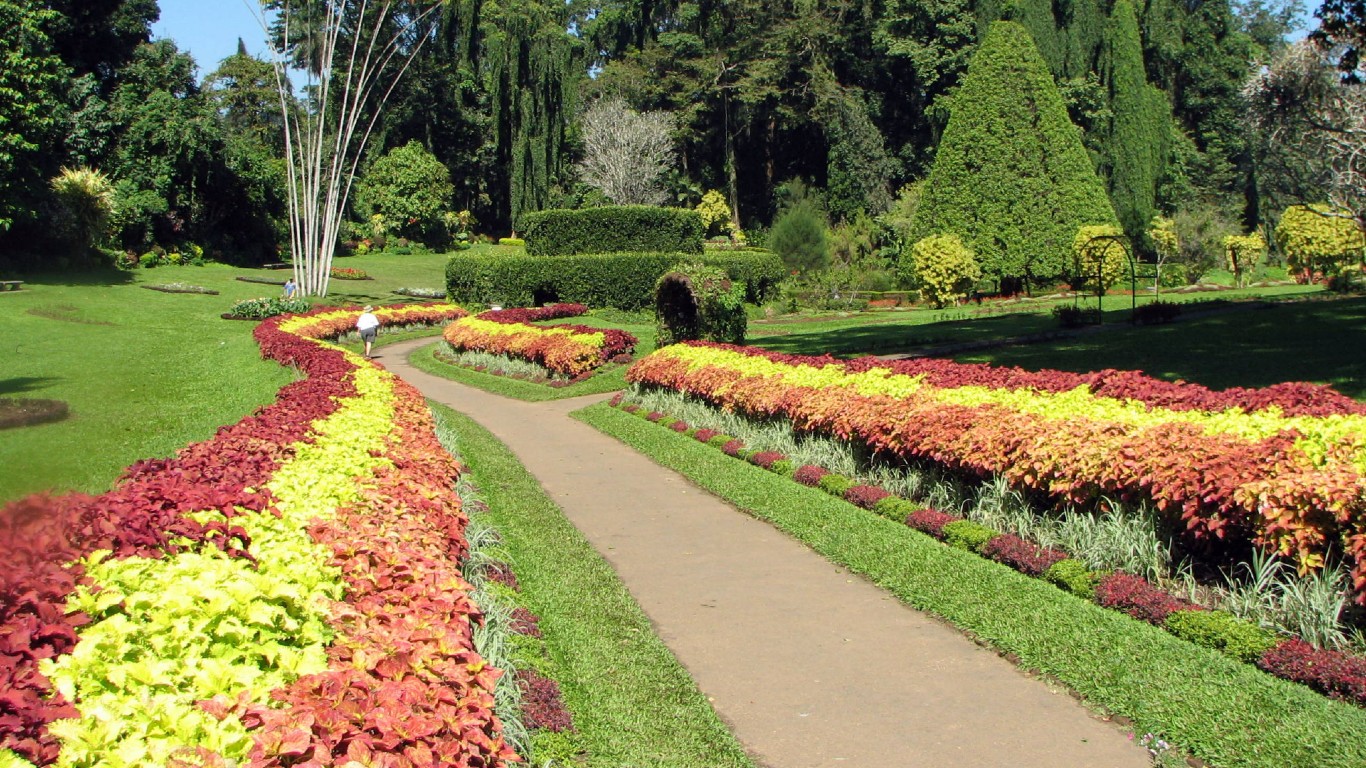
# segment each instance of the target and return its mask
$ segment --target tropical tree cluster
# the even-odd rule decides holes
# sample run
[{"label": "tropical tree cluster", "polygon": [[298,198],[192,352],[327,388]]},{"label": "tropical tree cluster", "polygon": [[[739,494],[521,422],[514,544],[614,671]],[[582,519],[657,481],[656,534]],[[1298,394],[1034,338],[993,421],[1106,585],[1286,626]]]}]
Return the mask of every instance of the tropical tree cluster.
[{"label": "tropical tree cluster", "polygon": [[[156,0],[0,0],[8,61],[0,86],[19,95],[0,106],[8,130],[0,142],[0,224],[6,252],[41,252],[44,240],[74,228],[46,226],[59,209],[51,183],[64,168],[102,172],[114,187],[114,206],[95,244],[133,253],[195,241],[225,259],[276,260],[287,241],[286,212],[299,202],[290,190],[289,137],[312,117],[353,131],[361,140],[337,165],[343,183],[320,204],[328,221],[349,218],[365,227],[318,229],[316,251],[379,227],[383,234],[438,242],[451,228],[437,223],[467,211],[486,233],[509,233],[525,212],[615,202],[698,206],[705,189],[720,193],[734,231],[762,237],[793,205],[789,189],[810,189],[803,214],[827,229],[825,248],[862,240],[874,221],[870,246],[798,257],[803,265],[860,263],[889,276],[915,242],[943,230],[951,179],[979,160],[953,149],[971,118],[954,114],[998,109],[964,97],[977,69],[1018,67],[1018,57],[1031,58],[1026,86],[1003,96],[1047,104],[1037,125],[997,125],[986,154],[1006,155],[999,142],[1058,155],[1066,172],[1037,163],[1015,173],[1043,189],[1039,173],[1062,186],[1039,205],[1062,206],[1067,232],[1035,228],[1021,210],[1003,215],[1005,230],[954,229],[989,278],[1026,285],[1065,276],[1078,226],[1119,225],[1137,253],[1152,259],[1159,247],[1148,235],[1155,217],[1198,219],[1268,234],[1288,205],[1330,202],[1359,216],[1363,206],[1343,197],[1360,188],[1360,117],[1358,4],[1327,2],[1318,9],[1317,41],[1289,47],[1285,39],[1305,18],[1301,0],[990,2],[898,0],[876,3],[703,3],[686,0],[538,0],[358,3],[353,0],[262,0],[261,7],[287,63],[318,86],[340,74],[329,103],[319,88],[281,86],[280,71],[242,49],[197,80],[195,63],[168,40],[149,42]],[[369,30],[381,41],[364,100],[346,100],[348,57],[335,55]],[[424,178],[416,209],[377,190],[403,191]],[[1010,44],[988,44],[1001,21],[1011,23]],[[396,154],[408,160],[399,183],[389,161]],[[1218,263],[1223,246],[1213,237],[1208,258]],[[361,16],[383,8],[383,21],[360,23]],[[1323,139],[1341,151],[1312,153]],[[982,185],[998,202],[1005,190]]]},{"label": "tropical tree cluster", "polygon": [[[151,42],[150,26],[160,15],[154,0],[110,0],[94,3],[71,0],[0,0],[5,65],[0,70],[0,90],[14,96],[0,101],[0,260],[21,265],[56,267],[79,264],[106,252],[127,251],[135,255],[155,249],[184,250],[189,242],[222,259],[265,260],[282,239],[281,166],[271,136],[279,111],[269,68],[242,52],[226,60],[201,83],[193,60],[168,39]],[[259,110],[262,102],[276,105],[273,114]]]}]

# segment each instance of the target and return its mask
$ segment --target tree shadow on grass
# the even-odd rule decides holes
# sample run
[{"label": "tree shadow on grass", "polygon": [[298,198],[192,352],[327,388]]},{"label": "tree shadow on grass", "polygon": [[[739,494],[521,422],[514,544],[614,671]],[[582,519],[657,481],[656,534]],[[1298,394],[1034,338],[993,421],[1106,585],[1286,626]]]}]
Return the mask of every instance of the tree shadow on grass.
[{"label": "tree shadow on grass", "polygon": [[0,396],[12,395],[40,390],[61,380],[55,377],[15,377],[7,379],[0,379]]},{"label": "tree shadow on grass", "polygon": [[784,335],[754,338],[750,343],[769,350],[789,354],[814,355],[829,354],[840,357],[897,353],[915,353],[935,346],[1024,335],[1056,329],[1056,322],[1049,316],[1035,312],[1002,314],[970,319],[955,319],[929,323],[888,322],[804,333],[799,331]]},{"label": "tree shadow on grass", "polygon": [[1109,368],[1140,370],[1162,379],[1194,381],[1218,389],[1236,386],[1261,387],[1288,381],[1306,381],[1329,384],[1350,397],[1366,399],[1366,356],[1359,351],[1366,347],[1366,298],[1286,304],[1252,305],[1198,318],[1180,319],[1168,325],[1126,328],[1050,342],[978,351],[955,356],[959,361],[1014,365],[1030,369],[1052,368],[1080,372]]},{"label": "tree shadow on grass", "polygon": [[56,272],[43,272],[26,275],[23,278],[27,286],[34,286],[101,287],[132,284],[134,280],[133,273],[112,268],[91,269]]}]

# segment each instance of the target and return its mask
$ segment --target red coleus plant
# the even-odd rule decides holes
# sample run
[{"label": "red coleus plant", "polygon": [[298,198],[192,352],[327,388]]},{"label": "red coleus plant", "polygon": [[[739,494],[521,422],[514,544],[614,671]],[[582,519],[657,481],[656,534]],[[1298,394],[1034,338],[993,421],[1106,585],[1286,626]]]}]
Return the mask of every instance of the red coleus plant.
[{"label": "red coleus plant", "polygon": [[1282,642],[1266,652],[1258,662],[1258,666],[1276,676],[1307,685],[1332,698],[1348,700],[1360,705],[1366,705],[1366,658],[1314,647],[1301,639],[1291,639]]},{"label": "red coleus plant", "polygon": [[851,503],[864,509],[873,509],[879,501],[890,496],[889,492],[880,487],[860,484],[851,487],[844,493],[844,498]]},{"label": "red coleus plant", "polygon": [[905,522],[908,526],[939,539],[943,538],[943,529],[945,525],[963,519],[963,518],[930,508],[924,508],[913,512],[908,515]]},{"label": "red coleus plant", "polygon": [[983,547],[981,553],[986,557],[1009,566],[1030,576],[1040,576],[1052,565],[1067,558],[1067,554],[1058,550],[1042,547],[1013,534],[1002,534],[988,541]]},{"label": "red coleus plant", "polygon": [[1162,625],[1171,613],[1183,610],[1199,610],[1199,606],[1176,597],[1160,589],[1141,577],[1120,572],[1105,577],[1095,588],[1096,601],[1103,606],[1124,612],[1132,617],[1158,626]]},{"label": "red coleus plant", "polygon": [[794,479],[801,484],[813,487],[818,485],[821,478],[831,473],[822,467],[808,464],[800,466],[794,473]]}]

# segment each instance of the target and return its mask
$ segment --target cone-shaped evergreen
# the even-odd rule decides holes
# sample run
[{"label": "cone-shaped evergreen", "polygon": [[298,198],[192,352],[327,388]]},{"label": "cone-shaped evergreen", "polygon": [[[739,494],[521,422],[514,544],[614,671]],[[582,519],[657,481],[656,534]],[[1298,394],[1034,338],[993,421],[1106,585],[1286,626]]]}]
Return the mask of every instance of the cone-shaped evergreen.
[{"label": "cone-shaped evergreen", "polygon": [[1094,170],[1053,79],[1025,28],[1014,22],[993,22],[951,104],[951,114],[909,238],[913,243],[931,235],[955,234],[977,254],[984,273],[997,278],[1022,278],[1029,282],[1051,280],[1067,274],[1071,266],[1073,238],[1081,225],[1118,223],[1102,182]]},{"label": "cone-shaped evergreen", "polygon": [[1107,86],[1113,117],[1110,127],[1104,169],[1112,201],[1126,234],[1136,243],[1140,243],[1154,214],[1158,182],[1165,160],[1171,122],[1170,107],[1163,92],[1147,83],[1137,17],[1131,0],[1116,0],[1107,29],[1105,57],[1103,61],[1102,81]]}]

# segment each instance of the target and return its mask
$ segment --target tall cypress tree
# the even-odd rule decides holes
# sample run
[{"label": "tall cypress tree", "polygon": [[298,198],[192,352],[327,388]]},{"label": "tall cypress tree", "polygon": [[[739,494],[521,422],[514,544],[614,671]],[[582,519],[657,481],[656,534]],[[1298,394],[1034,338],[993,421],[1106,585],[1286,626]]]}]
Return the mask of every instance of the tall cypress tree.
[{"label": "tall cypress tree", "polygon": [[912,228],[912,242],[937,234],[955,234],[978,255],[984,272],[997,278],[1022,278],[1028,283],[1057,278],[1070,271],[1073,240],[1080,225],[1117,223],[1115,212],[1081,142],[1078,130],[1069,121],[1060,92],[1025,28],[1014,22],[992,23],[951,105],[950,118]]},{"label": "tall cypress tree", "polygon": [[1102,83],[1106,87],[1112,112],[1102,167],[1112,201],[1124,230],[1134,242],[1143,242],[1145,233],[1154,214],[1158,183],[1165,163],[1169,132],[1172,126],[1170,107],[1163,93],[1147,82],[1136,13],[1131,0],[1116,0],[1106,32],[1106,43],[1102,61]]}]

